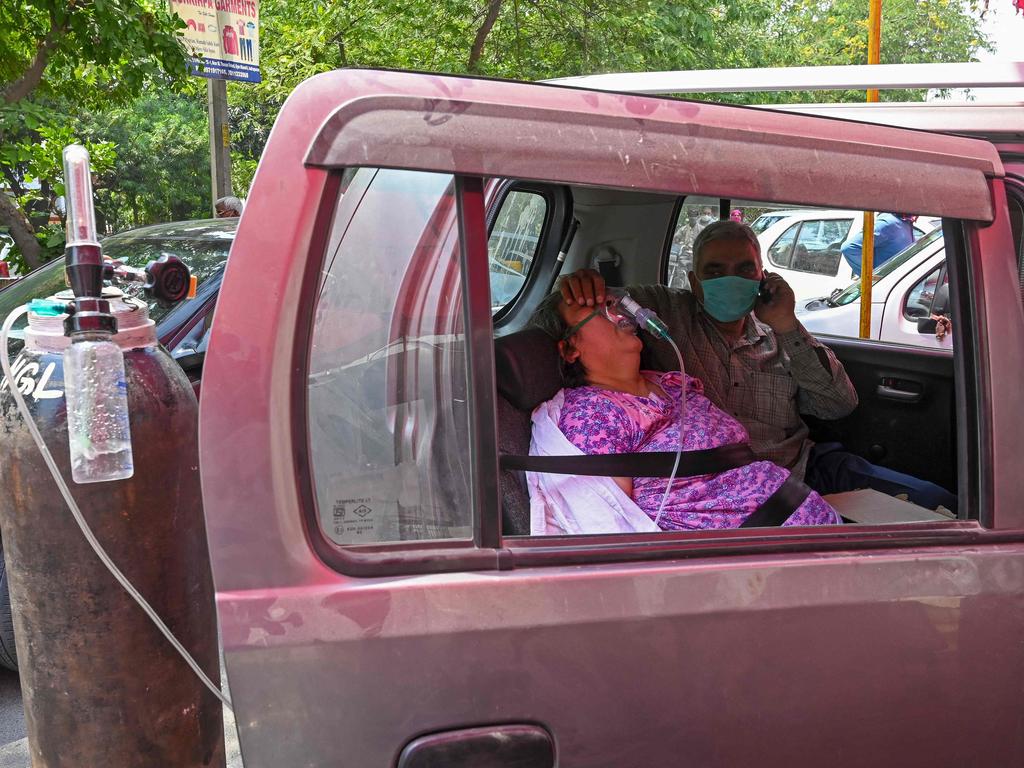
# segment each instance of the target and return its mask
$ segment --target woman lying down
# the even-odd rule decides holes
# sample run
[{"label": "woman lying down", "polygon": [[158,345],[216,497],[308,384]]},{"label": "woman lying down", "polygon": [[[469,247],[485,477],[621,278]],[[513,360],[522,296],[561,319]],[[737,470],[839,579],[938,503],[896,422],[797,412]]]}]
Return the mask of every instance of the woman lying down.
[{"label": "woman lying down", "polygon": [[[674,451],[679,448],[681,373],[640,371],[641,340],[631,319],[612,308],[569,305],[556,293],[546,298],[535,314],[532,322],[558,341],[564,389],[534,410],[530,454],[539,456]],[[675,478],[656,526],[655,521],[670,479],[666,477],[587,477],[527,472],[531,501],[531,531],[532,535],[727,528],[737,527],[783,484],[790,472],[768,461],[757,462],[709,475]],[[744,427],[705,398],[700,380],[685,378],[685,452],[749,442]],[[839,516],[817,493],[812,492],[783,525],[824,525],[841,523]]]}]

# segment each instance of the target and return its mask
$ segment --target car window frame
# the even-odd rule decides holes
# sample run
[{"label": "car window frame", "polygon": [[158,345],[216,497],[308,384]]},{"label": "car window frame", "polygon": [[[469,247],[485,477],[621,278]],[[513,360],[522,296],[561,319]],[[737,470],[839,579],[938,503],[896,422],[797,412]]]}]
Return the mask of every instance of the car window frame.
[{"label": "car window frame", "polygon": [[571,230],[573,203],[572,193],[567,186],[519,179],[502,179],[487,201],[485,223],[488,242],[494,225],[509,194],[515,191],[523,191],[542,195],[546,200],[547,208],[543,226],[528,274],[516,295],[491,317],[495,328],[504,328],[516,323],[523,307],[530,311],[538,293],[548,293],[556,278],[560,264],[556,260],[567,232]]},{"label": "car window frame", "polygon": [[[919,320],[929,318],[933,311],[938,290],[942,283],[943,276],[947,273],[945,262],[937,265],[915,280],[900,298],[900,313],[905,320],[915,323]],[[910,316],[907,311],[911,294],[920,286],[933,275],[936,275],[935,290],[925,309],[927,314],[919,316]]]},{"label": "car window frame", "polygon": [[[541,255],[545,236],[550,230],[554,220],[555,197],[550,189],[541,185],[534,185],[515,180],[507,180],[501,183],[497,193],[488,205],[486,218],[488,243],[499,218],[510,196],[516,192],[539,195],[545,204],[545,211],[528,270],[523,276],[523,280],[515,294],[494,313],[495,317],[503,314],[517,299],[524,291],[537,264]],[[490,261],[490,251],[488,255]]]},{"label": "car window frame", "polygon": [[[332,542],[319,530],[312,473],[305,472],[302,509],[310,539],[320,559],[342,574],[360,577],[503,569],[517,567],[636,562],[695,557],[729,557],[763,553],[828,552],[844,549],[921,546],[993,541],[1006,534],[980,518],[991,508],[979,504],[979,519],[789,529],[781,527],[637,533],[554,536],[511,536],[501,533],[501,509],[493,336],[496,323],[490,312],[488,231],[483,204],[484,179],[455,174],[466,338],[471,417],[473,518],[473,540],[431,539],[371,544],[341,545]],[[963,387],[957,386],[958,405],[974,413],[975,421],[958,419],[958,427],[970,455],[959,462],[960,487],[975,493],[983,486],[980,459],[983,449],[967,437],[977,426],[977,411]],[[327,222],[311,245],[315,258],[308,259],[306,281],[315,285],[327,254],[333,209],[326,212]],[[294,423],[308,452],[307,397]],[[305,362],[297,367],[296,375],[304,376],[308,346],[296,344]],[[474,280],[487,284],[487,291],[469,292],[467,286]],[[312,334],[312,312],[303,324],[306,334]],[[968,373],[963,361],[958,367],[957,377]],[[463,221],[462,211],[471,211],[472,221]],[[962,475],[968,463],[978,468]],[[957,308],[958,320],[964,317],[963,306]],[[310,457],[298,459],[308,468]],[[971,298],[960,296],[961,306]]]},{"label": "car window frame", "polygon": [[[827,279],[838,277],[842,263],[842,255],[840,250],[834,271],[830,273],[807,269],[794,266],[796,246],[800,243],[800,239],[808,223],[818,223],[820,231],[824,231],[826,226],[830,222],[844,222],[848,219],[829,217],[822,217],[824,218],[808,219],[803,221],[795,239],[790,254],[790,266],[784,268],[791,271]],[[844,242],[849,235],[853,223],[851,219],[845,233],[839,243]]]},{"label": "car window frame", "polygon": [[669,269],[671,262],[671,249],[676,233],[681,225],[680,219],[687,204],[706,205],[712,208],[712,203],[687,203],[688,199],[696,198],[700,200],[714,201],[713,207],[718,207],[719,217],[716,221],[723,220],[721,213],[724,209],[727,213],[732,203],[729,198],[714,197],[706,195],[689,194],[677,196],[674,200],[672,212],[668,220],[668,225],[661,251],[661,258],[658,272],[660,284],[668,287]]}]

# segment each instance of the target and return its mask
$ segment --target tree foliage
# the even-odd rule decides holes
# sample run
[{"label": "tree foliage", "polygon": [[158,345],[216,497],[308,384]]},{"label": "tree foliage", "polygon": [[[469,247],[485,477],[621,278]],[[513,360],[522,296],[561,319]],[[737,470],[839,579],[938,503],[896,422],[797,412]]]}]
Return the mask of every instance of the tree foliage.
[{"label": "tree foliage", "polygon": [[[10,0],[0,5],[0,163],[10,195],[0,192],[0,225],[8,228],[27,266],[37,266],[46,255],[46,242],[52,242],[50,235],[39,236],[52,212],[53,191],[59,189],[62,141],[83,140],[76,126],[81,108],[123,104],[136,96],[147,82],[158,81],[167,84],[186,76],[184,52],[178,33],[182,22],[169,14],[160,0]],[[101,142],[90,147],[102,166],[110,145]]]},{"label": "tree foliage", "polygon": [[[598,72],[866,63],[868,2],[862,0],[393,0],[261,0],[261,84],[229,84],[234,186],[244,195],[280,106],[299,82],[318,73],[342,67],[376,67],[477,74],[527,80]],[[17,210],[41,228],[59,188],[59,142],[73,138],[89,142],[101,166],[96,181],[98,214],[114,229],[156,221],[206,215],[209,178],[204,80],[184,77],[184,60],[175,30],[183,25],[166,14],[162,0],[8,0],[0,5],[0,86],[8,107],[0,106],[0,170],[19,199]],[[984,0],[884,0],[882,62],[968,61],[988,45],[981,28]],[[716,100],[738,101],[863,99],[863,92],[715,95]],[[887,92],[885,98],[922,98],[922,94]],[[6,224],[4,199],[0,193],[0,225]],[[34,87],[27,91],[42,60],[45,64]]]},{"label": "tree foliage", "polygon": [[[713,66],[740,67],[784,67],[818,65],[866,64],[868,37],[867,3],[862,0],[788,0],[767,5],[760,15],[750,6],[735,14],[732,21],[724,29],[718,46],[726,56]],[[881,63],[931,63],[972,61],[990,45],[982,30],[983,3],[972,0],[886,0],[883,4],[881,41]],[[788,101],[863,101],[864,91],[812,92],[777,94],[745,94],[744,102]],[[903,101],[924,99],[924,92],[887,91],[881,94],[882,100]]]}]

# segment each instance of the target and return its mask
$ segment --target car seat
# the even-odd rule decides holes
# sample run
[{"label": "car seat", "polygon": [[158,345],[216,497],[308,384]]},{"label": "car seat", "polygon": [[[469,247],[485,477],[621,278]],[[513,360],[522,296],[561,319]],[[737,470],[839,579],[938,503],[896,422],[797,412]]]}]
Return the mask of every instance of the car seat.
[{"label": "car seat", "polygon": [[[497,388],[498,453],[509,455],[525,455],[529,453],[532,424],[530,415],[537,405],[552,398],[563,386],[559,369],[559,357],[556,342],[541,329],[530,328],[495,339],[495,361]],[[530,531],[530,504],[524,471],[502,469],[499,478],[502,509],[502,530],[504,535],[528,535]]]}]

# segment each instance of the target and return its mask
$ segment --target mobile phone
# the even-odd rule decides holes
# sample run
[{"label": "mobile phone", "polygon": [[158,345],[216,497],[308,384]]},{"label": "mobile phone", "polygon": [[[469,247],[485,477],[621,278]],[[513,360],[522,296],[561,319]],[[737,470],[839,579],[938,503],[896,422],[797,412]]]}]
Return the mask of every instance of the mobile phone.
[{"label": "mobile phone", "polygon": [[757,297],[760,302],[764,304],[770,303],[772,297],[771,293],[767,288],[767,278],[762,278],[760,282]]}]

